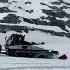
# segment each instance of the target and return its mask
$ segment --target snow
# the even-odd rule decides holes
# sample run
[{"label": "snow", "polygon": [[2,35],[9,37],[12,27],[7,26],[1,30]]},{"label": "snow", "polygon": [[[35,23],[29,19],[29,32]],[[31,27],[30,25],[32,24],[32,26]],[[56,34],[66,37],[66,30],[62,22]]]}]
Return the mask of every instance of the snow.
[{"label": "snow", "polygon": [[[29,42],[37,42],[38,43],[45,42],[45,45],[42,45],[40,46],[46,49],[51,49],[59,51],[60,55],[64,54],[62,53],[67,54],[68,58],[70,57],[70,53],[69,55],[70,51],[69,52],[70,48],[69,45],[70,47],[70,39],[65,37],[52,36],[49,34],[43,33],[39,31],[29,31],[29,33],[26,33],[25,40]],[[14,31],[10,31],[5,34],[3,33],[0,33],[0,38],[1,36],[0,41],[0,42],[4,49],[5,40],[5,37],[8,36],[9,36],[13,33],[18,33]],[[21,35],[24,35],[24,33],[21,33]]]},{"label": "snow", "polygon": [[44,33],[39,32],[41,31],[28,31],[30,32],[26,34],[25,40],[31,42],[33,41],[38,43],[39,42],[47,41],[45,40],[51,35],[47,35]]},{"label": "snow", "polygon": [[0,23],[0,25],[4,25],[13,26],[26,26],[32,28],[36,28],[34,29],[38,28],[37,29],[47,30],[51,30],[57,32],[67,32],[63,30],[59,27],[57,26],[51,26],[39,25],[32,24],[24,22],[23,22],[19,24],[14,24],[2,23],[4,24]]},{"label": "snow", "polygon": [[69,3],[70,3],[70,1],[68,0],[63,0],[64,2]]},{"label": "snow", "polygon": [[[50,3],[58,1],[57,2],[59,1],[57,0],[47,0],[49,1],[45,0],[23,0],[21,4],[21,0],[17,0],[17,3],[13,3],[7,7],[9,7],[9,9],[16,11],[18,12],[16,14],[23,17],[28,18],[33,18],[34,19],[42,17],[40,16],[45,16],[46,18],[47,15],[41,12],[43,11],[40,9],[44,9],[51,10],[51,8],[47,6],[47,5],[51,6],[56,6],[58,8],[63,7],[65,5],[63,3],[59,5],[54,5]],[[65,12],[69,13],[70,12],[69,9],[63,9]],[[31,13],[26,12],[25,10],[33,10],[33,12]],[[25,4],[25,2],[31,2],[31,4]],[[67,1],[65,2],[69,2],[69,0],[64,0],[64,2]],[[42,5],[39,3],[43,3],[46,4],[46,5]],[[18,9],[18,7],[21,7],[23,9]],[[11,2],[11,1],[10,0],[10,2]],[[15,6],[16,6],[16,7],[15,8]]]},{"label": "snow", "polygon": [[8,70],[24,70],[22,69],[27,70],[52,70],[50,69],[57,70],[69,70],[70,68],[70,53],[69,55],[70,51],[70,40],[68,39],[62,38],[64,39],[60,38],[56,38],[55,41],[53,38],[52,41],[45,44],[44,47],[44,48],[49,49],[51,49],[59,51],[60,55],[65,54],[67,55],[68,59],[66,60],[52,59],[46,59],[32,58],[17,57],[10,57],[3,55],[0,54],[0,69],[3,70],[3,69]]},{"label": "snow", "polygon": [[[66,54],[68,59],[66,60],[52,59],[44,59],[40,58],[42,59],[36,58],[31,58],[17,57],[13,57],[7,56],[4,54],[0,54],[0,70],[24,70],[22,69],[27,70],[52,70],[50,69],[55,70],[69,70],[70,68],[70,39],[65,37],[62,37],[52,36],[49,34],[42,33],[39,31],[29,31],[29,33],[26,33],[26,39],[27,41],[31,39],[31,41],[37,41],[38,39],[38,42],[45,41],[45,45],[39,45],[42,47],[46,49],[49,49],[59,51],[59,56],[63,54]],[[3,33],[0,33],[0,42],[4,47],[5,40],[5,36],[8,35],[12,34],[13,33],[17,33],[14,31],[10,31],[5,34]],[[23,32],[22,35],[25,33],[22,31]]]},{"label": "snow", "polygon": [[69,19],[67,17],[61,18],[56,17],[57,21],[58,20],[68,21]]},{"label": "snow", "polygon": [[63,9],[66,13],[70,14],[70,9],[69,8],[67,9]]},{"label": "snow", "polygon": [[[50,8],[48,6],[44,6],[40,4],[42,2],[46,4],[51,5],[50,2],[57,1],[55,0],[47,0],[49,1],[43,0],[23,0],[21,4],[21,0],[17,0],[17,1],[16,5],[15,3],[13,3],[7,7],[9,7],[9,9],[16,11],[18,12],[16,14],[23,17],[28,18],[38,18],[42,16],[46,16],[46,14],[42,13],[41,9],[45,9],[49,10]],[[31,14],[26,12],[25,10],[33,10],[33,12]],[[25,2],[31,2],[31,4],[27,4],[26,6]],[[19,10],[18,7],[22,7],[23,8]],[[10,0],[10,2],[11,2],[11,1]],[[15,8],[15,6],[16,6],[16,7]]]},{"label": "snow", "polygon": [[2,47],[5,43],[5,34],[4,33],[0,33],[0,45],[2,45]]},{"label": "snow", "polygon": [[0,7],[3,7],[8,5],[8,3],[0,3]]},{"label": "snow", "polygon": [[[52,36],[49,34],[43,33],[39,31],[29,31],[29,33],[25,33],[23,30],[21,34],[24,35],[26,35],[25,40],[30,42],[34,42],[32,41],[39,43],[43,42],[46,44],[42,45],[39,45],[39,46],[44,48],[45,49],[49,49],[54,50],[59,52],[59,56],[63,55],[61,54],[66,54],[67,56],[67,60],[51,59],[47,59],[31,58],[17,57],[13,57],[7,56],[4,54],[0,54],[0,70],[70,70],[70,39],[65,37],[53,36]],[[42,16],[47,16],[46,14],[42,13],[41,9],[46,9],[47,7],[47,10],[51,9],[47,6],[41,5],[40,3],[42,2],[48,5],[53,6],[55,6],[49,3],[55,1],[58,1],[56,0],[16,0],[19,2],[15,3],[11,1],[13,0],[9,0],[9,2],[13,3],[11,4],[4,4],[4,5],[0,3],[0,7],[7,6],[8,6],[10,10],[18,11],[14,14],[20,15],[19,16],[27,18],[31,18],[35,19],[36,18],[40,18]],[[51,30],[57,32],[63,32],[67,33],[59,27],[55,26],[49,26],[39,25],[31,24],[23,22],[19,24],[12,24],[4,23],[0,23],[0,25],[16,26],[26,26],[31,28],[35,28],[45,30]],[[20,33],[13,31],[8,31],[10,32],[6,32],[6,34],[4,33],[0,33],[0,46],[1,44],[3,49],[4,49],[5,39],[6,35],[8,38],[12,33],[16,33],[20,34]],[[10,13],[0,13],[0,19],[4,19],[2,18],[6,16]],[[61,19],[56,17],[58,20],[62,20],[67,21],[68,19],[69,18],[65,17]],[[33,10],[33,12],[31,14],[24,11],[26,10]],[[64,4],[60,4],[62,5],[54,5],[57,6],[59,8],[64,6]],[[69,9],[63,9],[65,12],[70,13]],[[26,3],[27,1],[31,2],[31,6],[30,4],[25,5],[25,1]],[[62,0],[65,2],[69,3],[70,1],[68,0]],[[66,29],[69,30],[70,33],[70,28],[67,26],[66,25]],[[19,10],[18,8],[19,6],[23,8]]]},{"label": "snow", "polygon": [[[54,40],[54,43],[58,43],[63,42],[61,43],[66,43],[66,41],[69,41],[70,43],[70,39],[62,37],[55,36],[51,36],[51,34],[41,33],[43,32],[37,31],[29,31],[29,33],[26,33],[26,37],[25,37],[27,41],[32,42],[33,41],[38,43],[39,42],[40,42],[53,43]],[[22,32],[22,34],[23,34],[23,33]]]},{"label": "snow", "polygon": [[3,70],[3,69],[8,70],[24,70],[22,69],[27,70],[52,70],[50,69],[57,70],[61,70],[59,69],[64,70],[69,70],[70,68],[70,64],[69,60],[65,60],[51,59],[44,59],[32,58],[28,58],[14,57],[10,57],[3,55],[1,55],[0,58],[0,69]]},{"label": "snow", "polygon": [[65,37],[51,36],[50,34],[46,34],[38,31],[31,31],[27,34],[26,35],[25,40],[31,42],[38,42],[36,43],[40,42],[38,43],[45,42],[45,45],[41,45],[42,48],[55,50],[58,51],[59,51],[60,55],[65,54],[67,55],[68,59],[70,59],[70,53],[69,55],[70,51],[70,39]]},{"label": "snow", "polygon": [[8,13],[7,13],[0,13],[0,20],[4,20],[2,19],[8,15]]},{"label": "snow", "polygon": [[60,28],[61,27],[55,26],[48,26],[40,25],[30,24],[25,22],[25,24],[23,24],[24,22],[19,25],[23,26],[27,26],[32,27],[39,29],[48,30],[52,30],[58,32],[66,32]]},{"label": "snow", "polygon": [[66,27],[67,31],[68,29],[70,34],[70,29],[67,25]]}]

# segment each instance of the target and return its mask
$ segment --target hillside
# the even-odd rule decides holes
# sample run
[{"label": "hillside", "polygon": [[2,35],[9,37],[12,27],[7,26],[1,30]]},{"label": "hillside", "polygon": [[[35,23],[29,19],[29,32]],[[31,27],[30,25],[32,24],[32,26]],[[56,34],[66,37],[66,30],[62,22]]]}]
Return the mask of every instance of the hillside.
[{"label": "hillside", "polygon": [[[6,34],[2,36],[2,34],[1,35],[1,37],[0,42],[3,46],[5,42],[5,35],[6,37],[7,32],[11,32],[9,34],[13,32],[14,31],[19,32],[17,33],[22,33],[23,36],[25,34],[26,36],[26,40],[30,42],[33,42],[40,43],[44,42],[45,46],[46,44],[48,48],[49,47],[51,46],[48,46],[53,44],[55,47],[65,47],[66,45],[64,46],[64,42],[66,44],[70,42],[70,18],[69,20],[70,16],[70,4],[68,0],[8,0],[8,2],[4,3],[0,3],[0,17],[1,15],[0,20],[0,31],[1,33]],[[69,43],[67,46],[69,47]],[[58,46],[56,45],[61,44]],[[3,41],[2,39],[3,37]]]},{"label": "hillside", "polygon": [[67,57],[67,59],[65,60],[57,59],[55,55],[54,56],[55,59],[51,59],[35,58],[18,57],[7,56],[6,54],[1,54],[0,52],[0,70],[70,70],[70,1],[68,0],[0,0],[0,44],[2,47],[2,53],[6,52],[5,51],[5,47],[6,39],[13,34],[20,34],[24,36],[25,34],[25,41],[36,44],[39,48],[42,48],[46,50],[49,50],[49,53],[52,50],[57,51],[59,53],[58,57],[62,56],[64,53]]},{"label": "hillside", "polygon": [[[1,9],[0,11],[1,15],[6,13],[7,14],[0,19],[1,25],[4,23],[13,24],[17,24],[25,26],[26,25],[30,25],[27,27],[30,27],[28,30],[27,28],[27,31],[30,30],[31,27],[32,30],[32,27],[34,28],[33,30],[39,30],[46,33],[49,33],[54,36],[65,36],[69,38],[70,38],[70,30],[69,26],[70,28],[70,22],[69,24],[70,18],[69,20],[70,16],[69,10],[70,8],[70,3],[64,0],[51,0],[53,1],[49,0],[48,1],[44,0],[38,0],[40,1],[34,0],[28,0],[30,1],[26,0],[21,1],[23,0],[18,1],[20,0],[9,0],[7,4],[6,2],[3,6],[3,3],[1,4],[0,9]],[[12,30],[10,27],[6,29],[6,28],[4,25],[5,29],[3,28],[5,30],[0,30],[1,32],[6,30],[9,29],[7,30]],[[16,31],[18,30],[13,29]],[[22,29],[23,31],[24,29],[24,28]],[[21,29],[19,30],[21,31]]]}]

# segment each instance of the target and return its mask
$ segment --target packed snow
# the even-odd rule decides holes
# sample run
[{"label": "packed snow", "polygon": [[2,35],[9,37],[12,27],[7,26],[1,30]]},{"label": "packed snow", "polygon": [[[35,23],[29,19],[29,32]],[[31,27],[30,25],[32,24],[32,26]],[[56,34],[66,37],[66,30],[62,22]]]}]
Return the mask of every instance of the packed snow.
[{"label": "packed snow", "polygon": [[0,55],[0,70],[69,70],[70,68],[70,64],[69,60],[65,60],[51,59],[39,59],[35,58],[37,59],[33,58],[28,58],[14,57],[9,57],[4,55]]}]

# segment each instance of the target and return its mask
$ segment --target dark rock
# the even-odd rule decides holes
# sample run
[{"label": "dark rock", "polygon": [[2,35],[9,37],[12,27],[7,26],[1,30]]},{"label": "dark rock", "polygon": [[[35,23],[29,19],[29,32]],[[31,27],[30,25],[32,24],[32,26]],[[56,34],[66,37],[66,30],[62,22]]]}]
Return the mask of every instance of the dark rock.
[{"label": "dark rock", "polygon": [[31,2],[25,2],[25,4],[31,4]]},{"label": "dark rock", "polygon": [[0,20],[1,23],[12,23],[16,24],[20,22],[19,18],[20,17],[15,15],[15,14],[8,14],[7,16],[2,19],[4,20]]},{"label": "dark rock", "polygon": [[0,0],[0,2],[7,3],[9,1],[7,0]]},{"label": "dark rock", "polygon": [[63,54],[63,55],[59,57],[59,59],[63,59],[63,60],[67,59],[67,58],[66,54]]},{"label": "dark rock", "polygon": [[19,6],[18,8],[21,9],[23,8]]},{"label": "dark rock", "polygon": [[27,12],[31,14],[32,12],[33,14],[33,10],[24,10]]},{"label": "dark rock", "polygon": [[48,25],[47,21],[42,21],[38,19],[31,19],[34,24],[39,25]]},{"label": "dark rock", "polygon": [[33,24],[32,20],[27,18],[25,18],[23,17],[24,22],[27,22]]},{"label": "dark rock", "polygon": [[0,7],[0,13],[9,12],[17,12],[15,11],[9,10],[8,7]]},{"label": "dark rock", "polygon": [[66,16],[67,18],[67,15],[70,15],[65,12],[66,11],[59,10],[53,11],[55,10],[48,10],[42,9],[42,12],[46,14],[47,15],[60,18],[64,18]]},{"label": "dark rock", "polygon": [[58,5],[62,4],[59,2],[51,2],[51,4]]},{"label": "dark rock", "polygon": [[46,4],[41,2],[40,4],[43,5],[48,5]]}]

